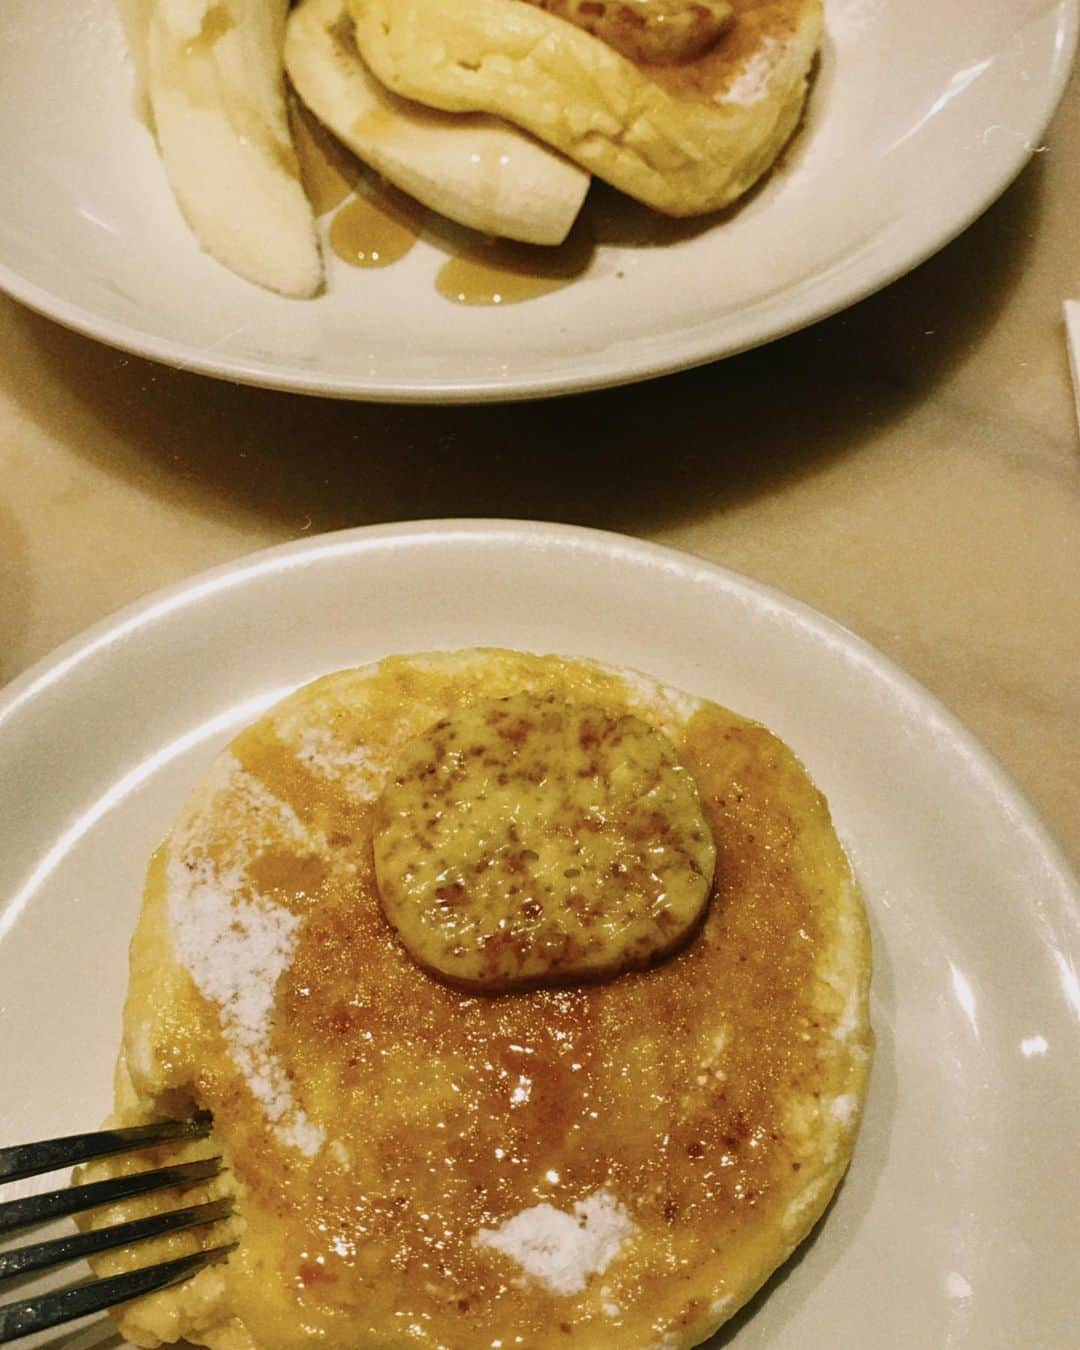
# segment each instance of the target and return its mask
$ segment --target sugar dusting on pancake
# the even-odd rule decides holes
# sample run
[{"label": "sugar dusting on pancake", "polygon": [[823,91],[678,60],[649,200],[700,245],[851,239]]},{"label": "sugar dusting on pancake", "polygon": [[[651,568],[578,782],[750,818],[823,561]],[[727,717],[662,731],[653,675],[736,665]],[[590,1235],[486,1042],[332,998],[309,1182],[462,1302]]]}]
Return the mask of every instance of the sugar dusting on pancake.
[{"label": "sugar dusting on pancake", "polygon": [[771,83],[786,50],[785,44],[777,38],[766,36],[759,47],[737,73],[727,88],[717,93],[715,97],[717,103],[737,105],[748,107],[761,102],[768,97]]},{"label": "sugar dusting on pancake", "polygon": [[[224,1350],[376,1346],[401,1337],[418,1345],[694,1346],[741,1306],[819,1217],[852,1152],[871,1054],[866,1002],[869,957],[863,911],[822,800],[791,753],[764,729],[712,705],[591,663],[486,651],[391,659],[365,671],[341,672],[300,690],[238,738],[194,795],[151,867],[135,941],[116,1106],[126,1122],[195,1102],[212,1110],[238,1196],[237,1249],[223,1268],[123,1310],[120,1329],[143,1345],[185,1337]],[[638,716],[665,732],[695,783],[718,850],[715,892],[700,933],[659,966],[590,985],[490,995],[462,993],[416,965],[381,912],[370,851],[376,797],[399,750],[456,707],[554,688],[570,702]],[[201,1237],[170,1238],[172,1256]],[[101,1259],[102,1272],[121,1268],[123,1254]],[[165,1254],[152,1243],[140,1261]]]},{"label": "sugar dusting on pancake", "polygon": [[598,1190],[573,1206],[568,1214],[544,1202],[510,1217],[497,1229],[480,1229],[476,1239],[477,1244],[502,1252],[520,1265],[523,1270],[555,1294],[573,1294],[583,1291],[590,1276],[603,1273],[617,1255],[622,1244],[634,1231],[634,1226],[623,1206],[606,1191]]},{"label": "sugar dusting on pancake", "polygon": [[[201,995],[220,1009],[221,1026],[233,1057],[255,1099],[282,1140],[308,1156],[317,1152],[325,1136],[294,1104],[286,1071],[270,1045],[277,982],[293,961],[301,918],[253,890],[242,859],[222,861],[198,844],[208,822],[198,817],[188,827],[189,843],[178,834],[168,865],[169,921],[178,961],[189,971]],[[275,825],[285,837],[307,848],[310,839],[292,809],[267,791],[226,752],[216,765],[222,789]]]}]

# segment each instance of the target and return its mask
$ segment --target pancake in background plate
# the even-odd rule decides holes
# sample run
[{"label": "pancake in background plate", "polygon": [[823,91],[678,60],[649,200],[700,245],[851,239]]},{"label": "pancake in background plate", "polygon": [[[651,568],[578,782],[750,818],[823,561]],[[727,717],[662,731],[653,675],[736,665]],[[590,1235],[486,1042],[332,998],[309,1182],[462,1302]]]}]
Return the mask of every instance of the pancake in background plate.
[{"label": "pancake in background plate", "polygon": [[[393,92],[446,111],[492,113],[520,126],[622,191],[665,213],[684,217],[714,211],[741,196],[770,167],[799,122],[822,29],[822,0],[731,0],[730,6],[682,0],[559,0],[548,9],[537,0],[348,0],[359,51],[375,75]],[[687,59],[645,60],[648,51],[623,40],[621,51],[597,32],[616,38],[636,21],[668,30],[684,14],[704,16],[705,26],[688,25]]]},{"label": "pancake in background plate", "polygon": [[[579,660],[478,650],[387,659],[373,667],[333,674],[300,689],[233,741],[194,792],[150,866],[131,962],[115,1120],[126,1123],[200,1107],[214,1113],[214,1139],[162,1159],[222,1149],[231,1170],[209,1192],[235,1191],[237,1216],[213,1231],[141,1246],[139,1264],[230,1238],[238,1244],[227,1261],[118,1313],[121,1332],[142,1346],[183,1338],[227,1350],[303,1347],[690,1347],[707,1337],[753,1294],[819,1219],[851,1157],[866,1088],[872,1044],[867,1005],[870,957],[864,911],[824,801],[791,751],[761,726],[642,676]],[[678,762],[685,821],[700,807],[715,847],[715,873],[707,905],[676,951],[655,950],[651,968],[496,993],[456,988],[412,957],[381,908],[372,849],[384,787],[401,781],[417,738],[490,700],[535,698],[635,719],[662,733]],[[693,868],[708,876],[713,853],[688,825]],[[160,1206],[154,1199],[111,1208],[98,1222]],[[99,1272],[118,1270],[131,1258],[122,1253],[98,1260]]]}]

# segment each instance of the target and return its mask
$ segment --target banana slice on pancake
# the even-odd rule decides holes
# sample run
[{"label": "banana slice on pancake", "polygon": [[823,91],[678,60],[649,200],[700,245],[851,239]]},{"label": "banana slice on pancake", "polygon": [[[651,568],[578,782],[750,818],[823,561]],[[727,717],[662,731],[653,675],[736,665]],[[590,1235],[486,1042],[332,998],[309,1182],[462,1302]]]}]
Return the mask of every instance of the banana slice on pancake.
[{"label": "banana slice on pancake", "polygon": [[515,127],[485,115],[446,114],[401,98],[384,88],[370,73],[356,49],[344,0],[302,0],[289,17],[284,48],[285,65],[292,83],[307,106],[348,148],[395,185],[451,220],[488,234],[536,244],[555,245],[565,238],[583,202],[590,179],[583,169]]},{"label": "banana slice on pancake", "polygon": [[[670,32],[673,0],[604,0],[586,5],[557,0],[347,0],[361,55],[380,80],[398,94],[452,112],[484,112],[508,119],[628,194],[665,213],[685,217],[721,208],[743,194],[772,164],[799,121],[822,28],[822,0],[732,0],[731,11],[715,9],[702,47],[694,25],[685,25],[686,45],[678,41],[660,62],[648,47],[620,46],[637,53],[635,60],[615,48],[608,28],[597,27],[598,14],[611,11],[609,29],[639,9],[640,23]],[[687,14],[706,7],[695,0],[684,0]]]},{"label": "banana slice on pancake", "polygon": [[125,15],[129,35],[146,46],[135,50],[136,67],[144,72],[146,94],[161,154],[177,202],[204,250],[238,275],[290,297],[310,297],[322,289],[323,269],[312,209],[304,192],[289,131],[281,56],[288,0],[149,0],[140,7],[129,2]]},{"label": "banana slice on pancake", "polygon": [[732,17],[733,11],[729,0],[536,0],[540,7],[585,29],[633,60],[651,64],[666,64],[691,60],[714,44]]}]

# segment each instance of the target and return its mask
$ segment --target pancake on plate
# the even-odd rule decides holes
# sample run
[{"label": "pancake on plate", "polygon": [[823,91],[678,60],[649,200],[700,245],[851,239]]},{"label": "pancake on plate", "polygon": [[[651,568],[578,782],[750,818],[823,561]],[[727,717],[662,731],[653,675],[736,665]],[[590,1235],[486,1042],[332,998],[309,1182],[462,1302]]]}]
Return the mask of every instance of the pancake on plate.
[{"label": "pancake on plate", "polygon": [[725,206],[747,191],[773,163],[799,122],[822,29],[822,0],[520,0],[348,0],[358,50],[375,75],[393,92],[446,111],[491,113],[519,126],[634,198],[674,216],[694,216]]},{"label": "pancake on plate", "polygon": [[[277,705],[218,757],[150,864],[132,955],[114,1121],[127,1124],[201,1107],[214,1116],[210,1141],[157,1152],[154,1162],[222,1151],[229,1172],[185,1196],[235,1195],[235,1216],[212,1229],[140,1246],[138,1264],[233,1240],[229,1259],[117,1313],[122,1334],[145,1347],[183,1338],[225,1350],[325,1347],[693,1347],[752,1296],[820,1218],[853,1152],[873,1046],[866,1003],[871,959],[864,910],[822,797],[788,748],[762,726],[640,675],[576,659],[480,649],[402,657],[320,678]],[[128,1202],[98,1215],[99,1224],[159,1208],[161,1199]],[[145,1157],[86,1169],[97,1176],[149,1164]],[[97,1260],[100,1274],[134,1263],[124,1252]]]}]

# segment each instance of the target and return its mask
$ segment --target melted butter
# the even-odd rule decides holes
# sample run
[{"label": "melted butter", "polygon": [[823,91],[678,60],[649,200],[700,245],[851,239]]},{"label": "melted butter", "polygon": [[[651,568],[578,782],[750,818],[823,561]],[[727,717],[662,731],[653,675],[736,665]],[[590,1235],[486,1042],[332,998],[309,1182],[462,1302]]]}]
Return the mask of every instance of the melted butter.
[{"label": "melted butter", "polygon": [[526,693],[482,702],[447,716],[409,743],[398,757],[377,809],[373,851],[383,910],[416,960],[457,982],[489,989],[615,973],[654,962],[684,940],[700,917],[711,888],[716,852],[693,785],[666,736],[633,715],[608,715],[602,709]]},{"label": "melted butter", "polygon": [[290,110],[290,122],[303,185],[316,216],[324,215],[345,201],[362,179],[362,171],[354,156],[302,105],[295,101]]},{"label": "melted butter", "polygon": [[342,207],[333,218],[330,231],[330,243],[336,254],[352,266],[367,268],[385,267],[405,256],[416,242],[423,218],[422,208],[404,194],[387,186],[381,186],[374,191],[357,196]]},{"label": "melted butter", "polygon": [[565,243],[555,248],[498,240],[481,241],[466,247],[442,266],[435,281],[438,293],[448,300],[465,305],[501,305],[521,302],[561,289],[583,275],[592,259],[593,241],[585,229],[576,227]]}]

